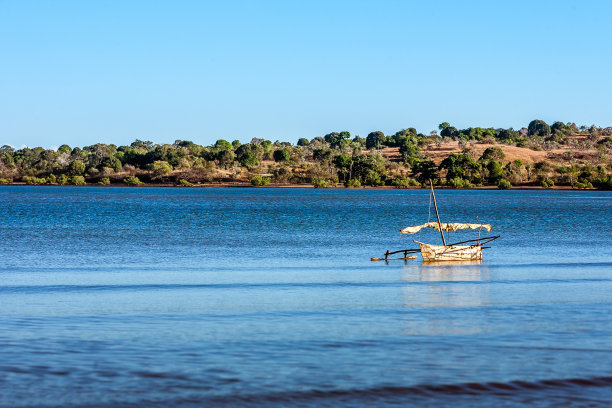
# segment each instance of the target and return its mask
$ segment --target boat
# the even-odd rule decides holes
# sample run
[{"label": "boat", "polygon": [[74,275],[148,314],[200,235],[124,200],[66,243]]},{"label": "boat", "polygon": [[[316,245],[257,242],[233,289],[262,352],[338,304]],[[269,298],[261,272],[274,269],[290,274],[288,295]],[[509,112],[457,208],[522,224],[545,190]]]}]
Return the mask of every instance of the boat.
[{"label": "boat", "polygon": [[[482,229],[491,232],[491,224],[471,223],[441,223],[432,181],[430,179],[430,197],[433,201],[437,222],[428,222],[420,225],[407,227],[399,231],[403,234],[414,234],[425,228],[431,228],[440,231],[442,241],[442,245],[429,244],[415,240],[413,241],[419,245],[419,249],[409,249],[391,252],[387,250],[384,258],[371,258],[372,261],[406,260],[416,259],[415,253],[420,253],[424,263],[437,262],[474,261],[482,261],[482,250],[489,248],[486,244],[499,238],[500,235],[481,238],[480,233]],[[446,244],[446,239],[444,232],[461,230],[464,229],[479,230],[478,238],[450,244]],[[404,255],[399,258],[389,258],[389,256],[402,253]]]}]

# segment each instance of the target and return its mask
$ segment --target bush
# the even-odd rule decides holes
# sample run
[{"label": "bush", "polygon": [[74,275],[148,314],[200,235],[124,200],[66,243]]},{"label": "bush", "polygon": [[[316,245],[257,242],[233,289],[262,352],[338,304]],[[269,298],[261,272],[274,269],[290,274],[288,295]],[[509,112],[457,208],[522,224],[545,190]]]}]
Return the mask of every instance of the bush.
[{"label": "bush", "polygon": [[110,185],[110,179],[107,177],[103,177],[105,178],[101,178],[98,182],[98,184],[103,185]]},{"label": "bush", "polygon": [[545,188],[549,188],[554,186],[555,185],[554,181],[548,178],[545,179],[541,181],[541,186]]},{"label": "bush", "polygon": [[290,160],[290,154],[288,150],[286,149],[279,149],[274,151],[273,156],[274,160],[277,162],[286,162]]},{"label": "bush", "polygon": [[384,185],[384,183],[381,178],[380,174],[374,170],[368,170],[365,175],[364,180],[364,184],[373,186],[377,186]]},{"label": "bush", "polygon": [[465,187],[466,181],[459,177],[455,177],[447,181],[447,185],[448,185],[454,188],[461,188]]},{"label": "bush", "polygon": [[56,182],[61,185],[67,184],[68,182],[68,177],[64,174],[62,174],[56,177]]},{"label": "bush", "polygon": [[393,179],[391,183],[392,185],[398,188],[406,188],[410,186],[410,182],[408,178],[395,178],[397,179]]},{"label": "bush", "polygon": [[148,165],[148,169],[152,171],[154,177],[159,178],[168,174],[171,173],[173,169],[171,165],[166,161],[164,161],[158,160]]},{"label": "bush", "polygon": [[312,179],[312,183],[315,188],[326,188],[330,186],[330,184],[328,180],[322,177],[313,177]]},{"label": "bush", "polygon": [[175,184],[175,186],[182,187],[192,187],[193,185],[194,184],[184,179],[179,179]]},{"label": "bush", "polygon": [[140,181],[138,177],[134,176],[132,176],[127,178],[126,178],[122,181],[126,184],[130,186],[136,186],[143,185],[144,183]]},{"label": "bush", "polygon": [[345,182],[345,186],[348,187],[361,187],[361,182],[357,179],[350,179]]},{"label": "bush", "polygon": [[0,184],[11,184],[13,183],[13,179],[11,178],[0,178]]},{"label": "bush", "polygon": [[73,185],[86,185],[86,182],[84,177],[82,176],[74,176],[69,179],[69,183]]},{"label": "bush", "polygon": [[410,186],[420,186],[420,183],[414,179],[408,178],[396,178],[390,183],[394,186],[400,188],[406,188]]},{"label": "bush", "polygon": [[22,179],[23,183],[24,182],[28,185],[34,185],[45,184],[47,183],[47,179],[45,178],[41,178],[30,176],[26,176],[22,177]]},{"label": "bush", "polygon": [[501,179],[498,184],[498,189],[503,190],[510,189],[512,188],[512,184],[507,180],[505,179]]},{"label": "bush", "polygon": [[251,184],[254,186],[265,186],[269,184],[270,182],[269,178],[265,177],[261,175],[256,175],[250,179]]},{"label": "bush", "polygon": [[71,174],[74,175],[80,175],[84,173],[86,168],[84,162],[81,160],[74,160],[74,161],[70,163],[69,168]]}]

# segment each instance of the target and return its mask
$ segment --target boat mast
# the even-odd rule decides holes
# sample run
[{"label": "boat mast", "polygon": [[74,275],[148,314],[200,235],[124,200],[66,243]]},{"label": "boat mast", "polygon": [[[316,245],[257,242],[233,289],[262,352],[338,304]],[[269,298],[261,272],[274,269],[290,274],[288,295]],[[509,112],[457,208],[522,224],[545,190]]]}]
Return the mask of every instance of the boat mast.
[{"label": "boat mast", "polygon": [[439,230],[441,234],[443,245],[446,246],[446,243],[441,224],[437,206],[436,199],[433,187],[433,183],[431,179],[430,178],[430,183],[431,193],[433,197],[433,200],[437,219],[438,223]]}]

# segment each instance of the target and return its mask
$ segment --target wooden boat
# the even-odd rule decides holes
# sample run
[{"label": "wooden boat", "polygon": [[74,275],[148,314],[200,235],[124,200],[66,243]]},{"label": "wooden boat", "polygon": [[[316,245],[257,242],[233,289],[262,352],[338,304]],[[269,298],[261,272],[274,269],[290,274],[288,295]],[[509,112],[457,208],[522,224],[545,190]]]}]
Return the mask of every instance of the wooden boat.
[{"label": "wooden boat", "polygon": [[[387,251],[384,258],[372,258],[371,261],[386,260],[403,260],[416,259],[416,256],[411,254],[420,252],[424,262],[473,261],[482,261],[482,249],[490,248],[485,245],[500,237],[495,236],[480,238],[480,230],[492,231],[490,224],[454,223],[441,223],[432,181],[430,179],[430,189],[436,214],[437,222],[429,222],[424,224],[403,228],[400,232],[404,234],[413,234],[418,232],[424,228],[431,228],[436,229],[440,232],[442,240],[442,245],[429,244],[414,240],[415,243],[419,244],[419,249],[410,249],[391,252]],[[456,231],[462,229],[479,229],[479,237],[475,239],[448,244],[444,235],[444,231]],[[400,252],[404,256],[400,258],[389,258],[390,255],[399,254]]]}]

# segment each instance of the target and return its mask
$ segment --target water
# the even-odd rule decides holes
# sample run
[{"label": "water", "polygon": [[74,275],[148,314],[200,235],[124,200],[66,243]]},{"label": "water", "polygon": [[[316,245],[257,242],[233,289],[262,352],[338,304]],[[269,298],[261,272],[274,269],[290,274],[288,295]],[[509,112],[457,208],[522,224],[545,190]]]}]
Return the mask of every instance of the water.
[{"label": "water", "polygon": [[[612,249],[612,193],[595,191],[438,191],[442,221],[488,222],[493,225],[492,234],[503,235],[485,252],[483,265],[424,266],[418,261],[386,263],[368,260],[389,250],[413,247],[412,237],[400,236],[398,229],[428,221],[428,192],[424,190],[217,189],[0,187],[0,407],[264,406],[268,407],[407,406],[607,406],[612,398]],[[415,238],[437,244],[438,231],[427,231]],[[475,231],[450,234],[453,242],[477,236]]]}]

